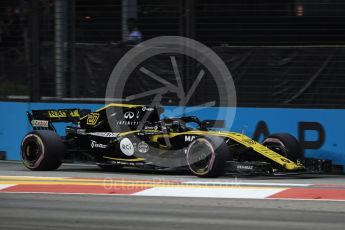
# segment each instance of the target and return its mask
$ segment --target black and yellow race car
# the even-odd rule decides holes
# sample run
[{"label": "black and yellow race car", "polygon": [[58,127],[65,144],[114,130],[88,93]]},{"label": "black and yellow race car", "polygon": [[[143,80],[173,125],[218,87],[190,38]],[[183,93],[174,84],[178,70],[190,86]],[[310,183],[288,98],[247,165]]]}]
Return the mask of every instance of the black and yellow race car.
[{"label": "black and yellow race car", "polygon": [[[283,133],[270,135],[261,144],[254,140],[240,133],[219,131],[215,130],[223,121],[201,121],[195,116],[160,119],[163,108],[139,105],[121,104],[110,104],[94,112],[89,110],[75,109],[47,110],[34,110],[27,113],[29,121],[33,128],[23,139],[21,145],[21,157],[25,166],[32,170],[56,170],[63,162],[80,161],[94,162],[102,168],[109,170],[116,170],[122,167],[135,167],[155,169],[188,169],[195,175],[199,177],[218,177],[227,172],[271,175],[277,173],[302,172],[306,170],[305,160],[299,142],[292,135]],[[59,136],[53,126],[54,122],[63,122],[67,123],[64,136]],[[320,160],[316,167],[320,167]],[[322,165],[329,162],[322,161]]]}]

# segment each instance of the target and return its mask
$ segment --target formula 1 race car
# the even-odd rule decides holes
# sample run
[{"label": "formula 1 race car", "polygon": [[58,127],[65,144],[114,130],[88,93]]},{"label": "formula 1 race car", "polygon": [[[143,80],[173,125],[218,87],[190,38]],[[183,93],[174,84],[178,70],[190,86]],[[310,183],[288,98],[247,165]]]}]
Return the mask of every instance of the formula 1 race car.
[{"label": "formula 1 race car", "polygon": [[[209,120],[201,121],[195,116],[159,119],[163,108],[139,105],[119,104],[110,104],[94,112],[89,110],[75,109],[47,110],[34,110],[28,113],[28,119],[34,130],[24,137],[21,144],[21,155],[24,165],[31,170],[55,170],[64,162],[75,162],[92,161],[102,168],[109,170],[116,170],[122,167],[136,167],[154,169],[188,169],[195,175],[199,177],[217,177],[222,175],[226,172],[273,175],[277,173],[302,172],[306,170],[305,162],[299,142],[291,134],[274,134],[267,137],[261,144],[240,133],[219,131],[209,128],[223,122]],[[60,122],[71,123],[66,126],[65,136],[59,136],[52,123]],[[316,164],[311,165],[315,168],[319,168],[327,162],[315,160]]]}]

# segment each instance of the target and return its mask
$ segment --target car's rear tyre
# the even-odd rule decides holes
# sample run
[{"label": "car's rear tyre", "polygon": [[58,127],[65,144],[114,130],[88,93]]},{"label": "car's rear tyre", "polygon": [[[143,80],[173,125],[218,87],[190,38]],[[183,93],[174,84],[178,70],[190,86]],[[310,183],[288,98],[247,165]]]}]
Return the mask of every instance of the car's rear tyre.
[{"label": "car's rear tyre", "polygon": [[55,132],[48,130],[38,130],[28,133],[23,139],[21,145],[21,156],[24,166],[31,170],[41,171],[51,170],[55,170],[61,165],[64,152],[64,147],[63,140]]},{"label": "car's rear tyre", "polygon": [[193,174],[199,177],[207,178],[211,178],[218,177],[224,175],[225,171],[225,162],[230,159],[230,154],[229,149],[225,142],[223,138],[218,137],[214,136],[206,136],[195,139],[189,146],[187,150],[187,163],[190,170]]},{"label": "car's rear tyre", "polygon": [[273,134],[268,136],[262,143],[264,145],[275,151],[276,151],[284,156],[289,159],[296,162],[296,161],[301,160],[304,158],[302,149],[300,144],[298,140],[293,136],[287,133],[276,133],[278,134]]}]

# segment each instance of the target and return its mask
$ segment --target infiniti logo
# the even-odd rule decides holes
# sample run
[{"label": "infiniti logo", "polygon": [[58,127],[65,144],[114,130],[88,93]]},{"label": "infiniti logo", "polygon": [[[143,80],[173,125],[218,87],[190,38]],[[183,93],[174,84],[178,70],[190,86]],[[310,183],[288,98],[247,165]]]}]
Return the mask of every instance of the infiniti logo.
[{"label": "infiniti logo", "polygon": [[133,114],[135,113],[129,111],[125,113],[124,116],[125,119],[133,119],[135,115]]}]

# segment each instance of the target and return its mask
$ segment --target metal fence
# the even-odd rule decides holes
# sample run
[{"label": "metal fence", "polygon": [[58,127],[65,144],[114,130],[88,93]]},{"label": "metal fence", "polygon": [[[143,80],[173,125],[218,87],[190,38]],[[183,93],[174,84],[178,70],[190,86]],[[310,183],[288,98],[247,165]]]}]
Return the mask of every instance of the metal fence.
[{"label": "metal fence", "polygon": [[[127,18],[136,18],[143,40],[166,35],[175,35],[193,38],[211,47],[225,62],[232,74],[235,81],[239,106],[264,106],[345,107],[345,82],[343,77],[345,57],[345,2],[338,0],[285,0],[281,1],[269,0],[212,0],[180,0],[176,1],[164,0],[5,0],[0,2],[0,99],[5,100],[79,100],[92,101],[103,100],[107,81],[114,65],[131,46],[123,42],[128,35]],[[200,95],[195,96],[192,104],[198,104],[206,97],[212,97],[214,90],[210,90],[209,83],[203,83]],[[185,73],[185,83],[190,86],[194,78],[188,76],[195,70],[195,65],[182,60],[180,65]],[[154,69],[163,73],[168,79],[172,71],[163,63],[155,63]],[[169,95],[167,101],[174,104],[173,95]],[[149,86],[155,83],[148,82]]]}]

